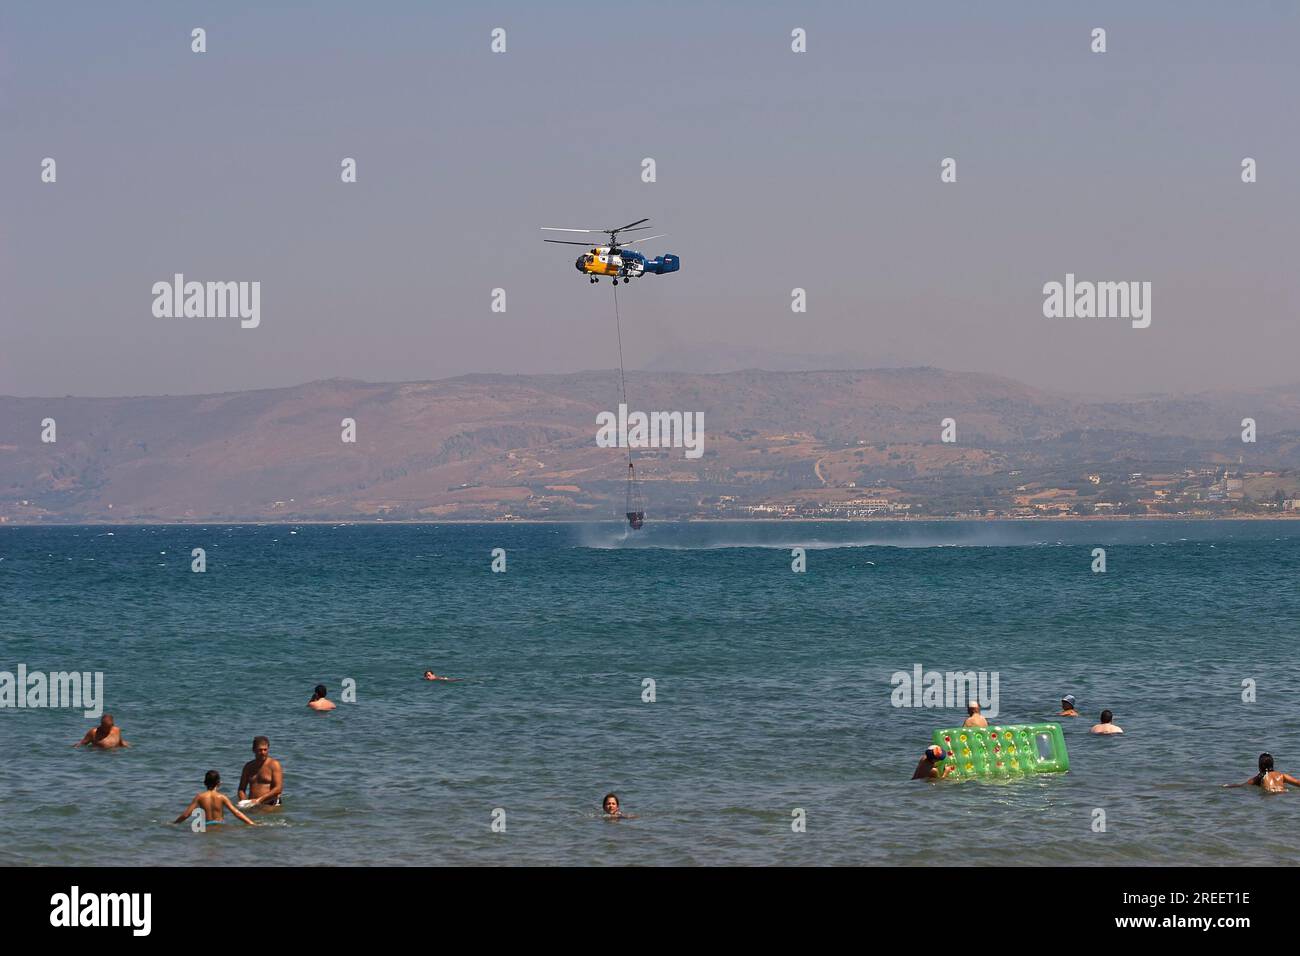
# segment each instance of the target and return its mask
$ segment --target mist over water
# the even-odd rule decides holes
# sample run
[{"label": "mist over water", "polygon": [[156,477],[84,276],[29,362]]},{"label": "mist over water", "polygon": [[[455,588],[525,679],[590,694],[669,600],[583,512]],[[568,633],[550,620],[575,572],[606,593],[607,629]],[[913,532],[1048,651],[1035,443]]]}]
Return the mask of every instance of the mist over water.
[{"label": "mist over water", "polygon": [[[1300,852],[1300,798],[1218,787],[1251,775],[1259,751],[1272,751],[1281,770],[1300,772],[1300,716],[1294,712],[1300,525],[1286,522],[1080,521],[657,525],[626,535],[619,526],[529,525],[0,528],[1,670],[103,670],[106,701],[133,749],[100,754],[70,748],[91,724],[78,710],[0,710],[0,862],[45,864],[832,863],[974,864],[1256,863],[1260,845],[1280,859]],[[922,784],[907,779],[933,729],[960,723],[962,710],[892,707],[891,674],[923,669],[998,673],[1001,724],[1050,720],[1063,693],[1074,693],[1084,716],[1065,725],[1071,773],[998,783]],[[285,806],[259,831],[229,820],[221,833],[168,825],[216,768],[231,798],[254,734],[266,734],[286,773]],[[343,677],[356,680],[358,701],[318,715],[304,707],[316,682],[338,701]],[[640,819],[614,824],[598,819],[599,799],[613,789]],[[1092,738],[1085,732],[1103,707],[1114,710],[1123,738]],[[792,546],[809,548],[807,573],[790,572]],[[1090,573],[1092,548],[1107,547],[1108,573]],[[207,548],[208,572],[189,572],[191,548]],[[422,682],[424,668],[466,679],[450,684]],[[507,550],[507,573],[491,573],[491,551]],[[507,833],[490,832],[493,809],[506,809]],[[790,832],[793,809],[807,811],[807,833]],[[1107,811],[1108,832],[1091,832],[1094,809]],[[1244,679],[1257,682],[1257,703],[1242,703]],[[656,680],[656,702],[641,702],[644,678]]]},{"label": "mist over water", "polygon": [[[842,548],[928,548],[951,547],[983,548],[1061,545],[1167,544],[1194,536],[1232,540],[1232,530],[1225,531],[1222,522],[1190,521],[1040,520],[1014,521],[894,520],[823,522],[790,521],[657,523],[649,520],[639,532],[610,522],[577,525],[577,541],[581,547],[610,549],[629,548],[692,550],[755,548],[822,550]],[[1169,525],[1169,533],[1161,534],[1161,525]]]}]

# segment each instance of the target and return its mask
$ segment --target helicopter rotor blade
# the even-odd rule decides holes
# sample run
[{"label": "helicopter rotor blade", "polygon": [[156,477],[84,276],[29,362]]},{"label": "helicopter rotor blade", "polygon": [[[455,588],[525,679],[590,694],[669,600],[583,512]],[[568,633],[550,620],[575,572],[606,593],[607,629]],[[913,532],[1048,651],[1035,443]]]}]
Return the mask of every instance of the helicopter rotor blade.
[{"label": "helicopter rotor blade", "polygon": [[549,231],[562,231],[588,233],[607,233],[609,230],[591,229],[578,229],[559,227],[540,227],[541,229]]},{"label": "helicopter rotor blade", "polygon": [[648,237],[642,237],[619,244],[623,246],[631,245],[636,243],[664,237],[667,234],[661,234]]},{"label": "helicopter rotor blade", "polygon": [[[627,231],[634,227],[638,226],[643,223],[649,222],[649,218],[643,218],[625,226],[612,229],[603,230],[601,231],[612,233]],[[649,227],[641,227],[644,228],[651,228]]]},{"label": "helicopter rotor blade", "polygon": [[564,240],[544,239],[543,242],[562,244],[578,245],[587,248],[593,247],[591,242],[581,242]]}]

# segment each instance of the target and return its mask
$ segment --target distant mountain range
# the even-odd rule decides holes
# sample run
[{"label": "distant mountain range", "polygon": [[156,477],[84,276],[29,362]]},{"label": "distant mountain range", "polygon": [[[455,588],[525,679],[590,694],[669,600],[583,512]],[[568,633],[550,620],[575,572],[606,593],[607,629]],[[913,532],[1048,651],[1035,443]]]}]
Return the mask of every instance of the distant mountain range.
[{"label": "distant mountain range", "polygon": [[[626,456],[618,449],[596,447],[596,414],[618,408],[618,371],[592,371],[561,375],[471,375],[429,382],[378,384],[336,379],[286,388],[198,396],[111,398],[0,398],[0,520],[19,521],[321,520],[375,518],[471,519],[504,517],[608,519],[622,511]],[[1006,493],[1018,484],[1080,481],[1085,471],[1124,473],[1225,465],[1287,473],[1300,467],[1300,387],[1094,400],[1053,393],[998,377],[925,368],[848,371],[737,371],[720,374],[639,371],[627,373],[627,392],[632,410],[703,412],[704,455],[691,461],[678,449],[636,453],[648,509],[660,518],[716,514],[740,504],[854,497],[874,488],[925,513],[942,513],[945,498]],[[1241,442],[1243,417],[1257,421],[1258,442]],[[941,421],[955,420],[956,443],[940,442]],[[356,421],[356,443],[342,442],[343,419]],[[45,419],[54,419],[56,442],[41,442]]]}]

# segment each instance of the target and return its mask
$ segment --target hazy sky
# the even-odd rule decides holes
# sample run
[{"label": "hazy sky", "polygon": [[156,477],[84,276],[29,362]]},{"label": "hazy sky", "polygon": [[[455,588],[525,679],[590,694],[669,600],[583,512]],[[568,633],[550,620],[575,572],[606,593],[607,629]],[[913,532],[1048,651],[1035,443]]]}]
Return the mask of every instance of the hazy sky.
[{"label": "hazy sky", "polygon": [[[543,245],[539,226],[610,226],[646,216],[669,237],[647,245],[683,257],[680,274],[639,279],[622,291],[628,365],[723,345],[997,373],[1044,386],[1097,393],[1276,384],[1300,379],[1297,345],[1300,3],[1277,2],[719,3],[197,3],[95,2],[4,4],[0,16],[0,395],[111,395],[198,392],[288,385],[333,375],[374,380],[428,379],[474,371],[556,372],[609,367],[617,361],[609,283],[591,287],[572,267],[577,248]],[[1122,320],[1044,319],[1042,286],[1070,272],[1082,279],[1152,282],[1152,326],[1139,331]],[[179,271],[188,279],[261,281],[261,327],[243,330],[236,319],[155,319],[151,286]],[[358,183],[339,182],[342,157],[358,160]],[[791,288],[807,289],[808,313],[790,312]],[[939,183],[942,158],[957,159],[957,183]],[[190,30],[205,27],[209,52],[191,53]],[[1092,28],[1106,28],[1108,53],[1090,53]],[[1240,161],[1257,159],[1259,182],[1241,183]],[[808,53],[790,52],[793,28],[807,29]],[[45,156],[57,160],[57,184],[39,181]],[[642,157],[656,159],[657,183],[640,181]],[[507,53],[490,52],[492,28],[506,29]],[[490,311],[492,288],[506,289],[507,312]]]}]

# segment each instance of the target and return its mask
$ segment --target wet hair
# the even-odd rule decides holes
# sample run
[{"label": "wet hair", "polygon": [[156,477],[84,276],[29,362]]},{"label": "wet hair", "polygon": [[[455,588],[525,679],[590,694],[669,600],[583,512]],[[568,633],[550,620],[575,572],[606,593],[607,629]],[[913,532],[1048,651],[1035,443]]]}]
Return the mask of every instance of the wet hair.
[{"label": "wet hair", "polygon": [[944,749],[936,745],[932,745],[927,747],[924,755],[925,759],[936,761],[944,760]]},{"label": "wet hair", "polygon": [[976,702],[973,701],[968,703],[967,708],[968,714],[973,714],[979,711],[980,705]]},{"label": "wet hair", "polygon": [[1274,759],[1271,754],[1265,752],[1260,755],[1258,759],[1258,766],[1261,773],[1271,772],[1274,768]]},{"label": "wet hair", "polygon": [[325,685],[321,684],[315,687],[314,692],[317,698],[324,699],[327,694],[327,689]]},{"label": "wet hair", "polygon": [[207,789],[214,789],[220,785],[220,773],[216,770],[210,770],[206,772],[204,779],[204,784]]},{"label": "wet hair", "polygon": [[1113,714],[1111,710],[1108,709],[1103,711],[1100,716],[1100,723],[1111,723],[1113,718]]},{"label": "wet hair", "polygon": [[256,747],[262,744],[269,746],[269,737],[259,735],[253,738],[253,746]]},{"label": "wet hair", "polygon": [[621,809],[621,801],[615,793],[610,792],[605,795],[601,802],[601,807],[603,811],[608,801],[612,798],[616,804],[616,809]]}]

